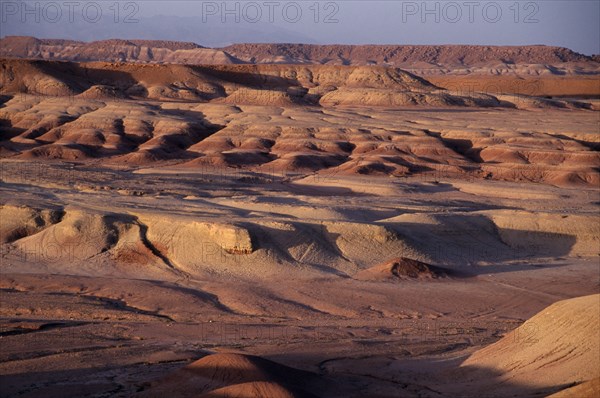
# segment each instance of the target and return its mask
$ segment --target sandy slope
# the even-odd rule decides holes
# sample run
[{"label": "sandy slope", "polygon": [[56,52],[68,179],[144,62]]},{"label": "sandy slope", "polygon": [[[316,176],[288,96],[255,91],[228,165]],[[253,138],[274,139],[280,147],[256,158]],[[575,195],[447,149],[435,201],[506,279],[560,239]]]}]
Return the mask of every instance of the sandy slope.
[{"label": "sandy slope", "polygon": [[[600,341],[599,337],[600,315],[600,295],[592,295],[558,302],[533,317],[497,342],[476,352],[463,363],[461,367],[474,370],[473,379],[477,379],[477,372],[483,373],[494,372],[498,374],[494,395],[503,396],[502,384],[521,383],[539,388],[549,388],[583,383],[597,379],[600,374]],[[587,387],[600,392],[593,383]]]},{"label": "sandy slope", "polygon": [[593,398],[597,396],[600,391],[600,377],[595,379],[591,380],[566,389],[554,394],[549,397],[553,398]]}]

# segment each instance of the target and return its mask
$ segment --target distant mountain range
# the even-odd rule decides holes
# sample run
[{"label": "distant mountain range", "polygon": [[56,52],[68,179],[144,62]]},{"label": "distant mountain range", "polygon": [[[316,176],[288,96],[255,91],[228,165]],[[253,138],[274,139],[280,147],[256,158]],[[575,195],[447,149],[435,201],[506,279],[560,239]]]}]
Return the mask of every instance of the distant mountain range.
[{"label": "distant mountain range", "polygon": [[0,57],[54,60],[151,63],[202,64],[298,64],[365,65],[387,65],[409,69],[446,68],[474,68],[493,69],[512,68],[516,65],[542,65],[546,66],[569,64],[588,70],[596,70],[600,67],[598,56],[590,57],[565,48],[538,45],[534,46],[414,45],[323,45],[301,44],[236,44],[221,48],[207,48],[195,43],[157,40],[130,40],[114,39],[89,42],[55,39],[39,39],[27,36],[8,36],[0,40]]},{"label": "distant mountain range", "polygon": [[421,63],[450,66],[474,66],[495,63],[515,64],[519,63],[536,64],[551,64],[571,62],[590,62],[592,58],[575,52],[567,48],[543,46],[486,46],[464,45],[326,45],[297,44],[236,44],[220,49],[244,61],[254,63],[316,63],[325,64],[329,63],[340,64],[386,64],[398,66],[413,65]]}]

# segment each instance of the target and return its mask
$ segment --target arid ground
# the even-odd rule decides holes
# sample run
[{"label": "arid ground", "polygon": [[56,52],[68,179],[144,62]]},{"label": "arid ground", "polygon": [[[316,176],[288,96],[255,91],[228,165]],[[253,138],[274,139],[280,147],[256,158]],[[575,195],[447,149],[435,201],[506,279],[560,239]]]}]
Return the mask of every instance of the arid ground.
[{"label": "arid ground", "polygon": [[[73,62],[20,59],[0,59],[0,245],[0,395],[9,397],[193,397],[596,397],[600,389],[600,147],[597,61],[578,60],[563,79],[576,79],[579,86],[568,85],[556,75],[535,75],[543,93],[513,89],[520,72],[500,74],[496,91],[489,89],[493,74],[479,70],[464,75],[434,73],[431,81],[393,66],[301,64],[186,65],[174,63]],[[463,78],[475,83],[475,89],[451,86]]]}]

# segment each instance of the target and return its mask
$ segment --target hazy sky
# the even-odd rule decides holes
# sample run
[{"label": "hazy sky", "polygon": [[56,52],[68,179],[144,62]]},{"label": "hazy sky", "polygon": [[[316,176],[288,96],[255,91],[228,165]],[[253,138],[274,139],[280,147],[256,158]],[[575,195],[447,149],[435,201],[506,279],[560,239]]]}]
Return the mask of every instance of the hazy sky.
[{"label": "hazy sky", "polygon": [[192,41],[209,46],[226,45],[235,42],[294,42],[360,44],[481,44],[504,45],[539,44],[563,46],[585,54],[600,53],[600,0],[578,1],[549,0],[537,1],[395,1],[356,1],[352,0],[330,1],[197,1],[164,1],[66,0],[29,2],[0,0],[0,32],[1,36],[14,34],[86,40],[120,37]]}]

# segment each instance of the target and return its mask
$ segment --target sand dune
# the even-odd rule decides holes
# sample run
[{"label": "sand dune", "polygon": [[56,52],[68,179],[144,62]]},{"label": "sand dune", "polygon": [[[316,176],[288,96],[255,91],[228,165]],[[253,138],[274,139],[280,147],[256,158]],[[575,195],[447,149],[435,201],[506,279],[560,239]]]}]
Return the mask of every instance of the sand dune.
[{"label": "sand dune", "polygon": [[317,375],[287,367],[259,357],[247,355],[228,353],[211,354],[190,364],[161,380],[140,395],[144,397],[157,397],[167,395],[175,397],[235,397],[272,398],[311,397],[317,396],[307,392],[319,384]]}]

